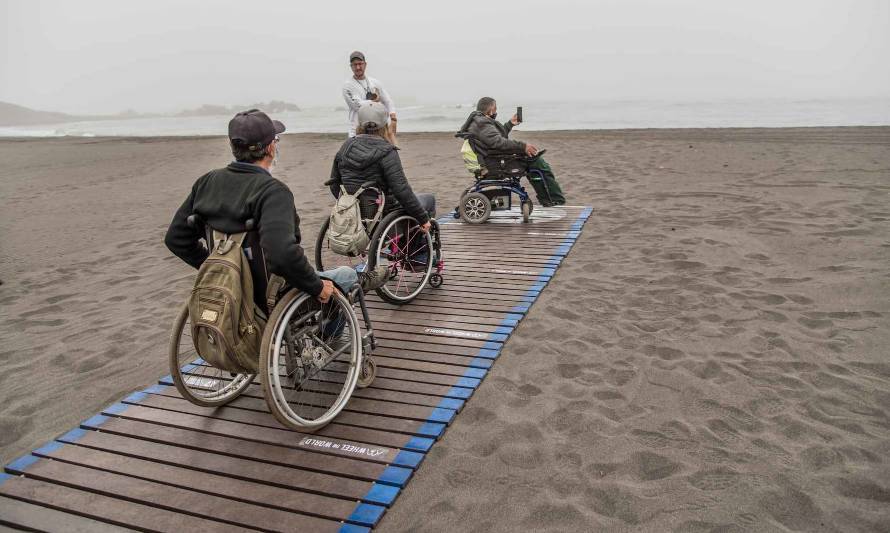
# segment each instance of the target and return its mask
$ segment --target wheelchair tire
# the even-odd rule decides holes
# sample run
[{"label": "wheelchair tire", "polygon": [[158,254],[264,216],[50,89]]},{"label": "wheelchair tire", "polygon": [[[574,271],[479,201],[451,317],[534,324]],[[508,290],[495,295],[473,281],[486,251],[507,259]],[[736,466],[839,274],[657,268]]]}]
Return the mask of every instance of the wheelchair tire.
[{"label": "wheelchair tire", "polygon": [[377,372],[377,367],[376,363],[372,357],[366,355],[362,360],[361,370],[359,376],[356,386],[358,388],[367,388],[372,384]]},{"label": "wheelchair tire", "polygon": [[170,373],[175,386],[183,398],[196,405],[206,407],[215,407],[223,405],[235,399],[251,385],[254,374],[235,374],[210,366],[200,358],[196,351],[192,341],[188,307],[186,304],[179,314],[174,324],[168,351]]},{"label": "wheelchair tire", "polygon": [[353,257],[346,256],[335,253],[331,250],[325,237],[329,226],[330,220],[326,217],[316,238],[314,254],[315,267],[318,272],[344,266],[356,269],[361,266],[366,269],[373,269],[373,264],[368,265],[368,254],[366,253]]},{"label": "wheelchair tire", "polygon": [[460,202],[459,207],[461,219],[466,222],[472,224],[480,224],[486,222],[490,216],[492,208],[490,201],[486,195],[478,192],[471,192],[462,196]]},{"label": "wheelchair tire", "polygon": [[431,276],[436,253],[433,244],[432,232],[437,230],[437,225],[431,225],[430,231],[426,233],[420,231],[417,219],[397,210],[386,216],[378,225],[378,229],[374,232],[369,249],[369,263],[375,267],[386,266],[390,272],[389,279],[386,284],[375,290],[379,297],[390,303],[400,305],[411,301],[422,291]]},{"label": "wheelchair tire", "polygon": [[330,423],[347,404],[356,386],[362,362],[362,342],[360,329],[352,304],[337,290],[327,304],[320,304],[318,300],[293,288],[284,295],[271,314],[263,336],[259,363],[265,400],[272,414],[279,422],[292,429],[304,432],[313,432]]},{"label": "wheelchair tire", "polygon": [[533,210],[533,206],[532,201],[528,200],[521,203],[521,210],[523,221],[524,223],[528,223],[530,219],[531,214]]}]

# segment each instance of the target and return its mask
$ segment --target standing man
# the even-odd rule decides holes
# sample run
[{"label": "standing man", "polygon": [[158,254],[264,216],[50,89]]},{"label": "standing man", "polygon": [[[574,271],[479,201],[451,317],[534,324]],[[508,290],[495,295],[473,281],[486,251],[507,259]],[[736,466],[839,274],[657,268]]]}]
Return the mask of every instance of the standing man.
[{"label": "standing man", "polygon": [[359,107],[366,101],[378,101],[384,105],[389,118],[390,131],[395,132],[397,119],[396,110],[393,102],[380,81],[365,74],[367,64],[363,52],[355,51],[350,54],[349,60],[353,76],[344,83],[342,93],[348,109],[348,118],[349,124],[348,137],[354,137]]}]

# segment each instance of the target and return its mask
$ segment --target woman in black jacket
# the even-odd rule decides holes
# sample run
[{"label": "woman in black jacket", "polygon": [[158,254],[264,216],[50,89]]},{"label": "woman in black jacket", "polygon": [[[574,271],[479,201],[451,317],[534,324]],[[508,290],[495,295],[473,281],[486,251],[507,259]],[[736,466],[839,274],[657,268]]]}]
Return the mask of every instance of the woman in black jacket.
[{"label": "woman in black jacket", "polygon": [[[418,220],[421,230],[425,232],[429,230],[431,217],[435,217],[435,197],[431,194],[415,194],[408,183],[396,148],[386,140],[387,118],[385,107],[379,102],[367,101],[362,104],[358,112],[357,135],[344,143],[335,157],[331,173],[331,179],[327,182],[333,195],[339,198],[341,185],[345,188],[348,194],[352,194],[367,182],[373,181],[385,196],[385,213],[399,207],[403,208],[407,214]],[[377,208],[376,199],[370,194],[366,194],[361,197],[362,218],[372,218]]]}]

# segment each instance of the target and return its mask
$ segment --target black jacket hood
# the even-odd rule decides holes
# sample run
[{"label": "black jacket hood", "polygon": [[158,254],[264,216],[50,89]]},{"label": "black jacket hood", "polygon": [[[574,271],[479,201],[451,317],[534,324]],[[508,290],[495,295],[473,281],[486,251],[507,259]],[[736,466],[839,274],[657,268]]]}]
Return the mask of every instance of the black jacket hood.
[{"label": "black jacket hood", "polygon": [[483,119],[492,120],[483,113],[479,111],[472,111],[459,131],[462,133],[467,132],[471,124],[479,117]]}]

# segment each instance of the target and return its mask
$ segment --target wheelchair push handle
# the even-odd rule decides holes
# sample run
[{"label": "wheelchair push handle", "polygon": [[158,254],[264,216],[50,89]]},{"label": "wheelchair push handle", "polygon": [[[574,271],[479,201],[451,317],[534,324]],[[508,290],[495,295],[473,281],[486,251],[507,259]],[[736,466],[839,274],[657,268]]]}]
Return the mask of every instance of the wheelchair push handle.
[{"label": "wheelchair push handle", "polygon": [[204,223],[202,217],[196,213],[195,213],[188,216],[186,221],[188,226],[189,227],[194,229],[203,226]]},{"label": "wheelchair push handle", "polygon": [[[204,219],[197,213],[193,213],[187,217],[186,222],[189,228],[198,229],[203,227],[206,225]],[[256,220],[252,218],[248,218],[244,223],[244,231],[254,231],[257,227]]]}]

